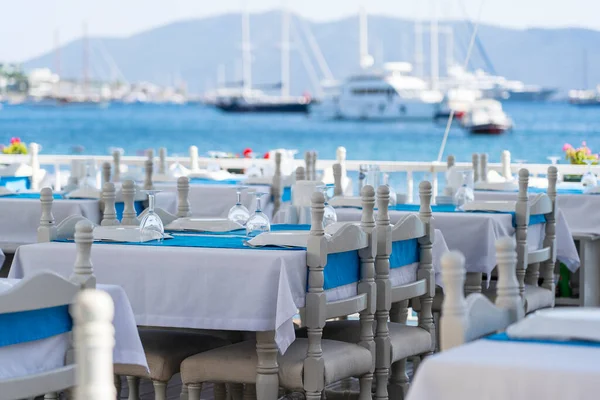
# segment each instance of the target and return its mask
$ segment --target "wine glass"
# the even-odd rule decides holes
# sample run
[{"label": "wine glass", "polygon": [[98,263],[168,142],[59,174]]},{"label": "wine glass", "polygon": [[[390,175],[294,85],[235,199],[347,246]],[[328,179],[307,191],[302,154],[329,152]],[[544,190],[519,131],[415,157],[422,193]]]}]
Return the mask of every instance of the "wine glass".
[{"label": "wine glass", "polygon": [[187,175],[185,169],[180,162],[179,158],[179,154],[175,153],[171,155],[175,158],[175,162],[169,167],[170,172],[173,177],[174,178],[178,178],[182,176],[186,176]]},{"label": "wine glass", "polygon": [[[550,156],[546,158],[550,161],[553,166],[557,166],[558,165],[558,161],[562,158],[559,156]],[[562,182],[562,175],[557,170],[557,182]]]},{"label": "wine glass", "polygon": [[468,183],[472,181],[469,177],[469,171],[463,171],[462,173],[463,177],[462,184],[456,192],[454,196],[454,200],[456,207],[456,211],[464,211],[464,205],[474,201],[474,193],[472,189]]},{"label": "wine glass", "polygon": [[235,205],[229,210],[228,217],[230,221],[238,223],[242,225],[243,227],[246,223],[250,217],[250,213],[248,209],[241,203],[241,199],[242,191],[248,187],[246,186],[236,186],[237,201]]},{"label": "wine glass", "polygon": [[597,186],[597,179],[594,173],[592,172],[591,167],[592,163],[596,160],[589,159],[585,159],[584,161],[588,166],[588,171],[583,175],[581,183],[586,189],[586,191],[590,191],[592,189]]},{"label": "wine glass", "polygon": [[267,194],[262,192],[255,192],[256,200],[256,209],[254,213],[250,216],[246,223],[246,232],[248,237],[253,237],[261,233],[270,231],[270,222],[268,216],[262,212],[261,205],[261,197]]},{"label": "wine glass", "polygon": [[324,196],[325,200],[324,206],[323,225],[325,227],[334,223],[337,222],[337,215],[334,207],[330,205],[327,201],[329,197],[328,194],[328,187],[324,185],[316,186],[316,189],[322,192]]},{"label": "wine glass", "polygon": [[145,215],[140,223],[140,234],[142,242],[157,239],[162,242],[164,235],[164,228],[163,223],[159,215],[155,213],[155,195],[161,190],[143,190],[148,196],[149,205],[148,208],[148,213]]},{"label": "wine glass", "polygon": [[397,194],[393,188],[389,185],[389,174],[385,173],[387,174],[383,174],[383,185],[387,186],[389,190],[389,206],[393,207],[397,205]]}]

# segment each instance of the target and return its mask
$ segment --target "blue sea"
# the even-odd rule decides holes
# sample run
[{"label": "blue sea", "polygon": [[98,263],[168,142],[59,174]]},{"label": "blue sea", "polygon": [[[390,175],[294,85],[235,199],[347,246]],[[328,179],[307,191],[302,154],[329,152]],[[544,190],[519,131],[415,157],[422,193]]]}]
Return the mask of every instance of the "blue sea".
[{"label": "blue sea", "polygon": [[[390,122],[341,121],[324,120],[305,115],[259,115],[229,114],[201,105],[112,105],[106,106],[67,105],[63,106],[5,105],[0,109],[0,143],[8,143],[11,137],[20,137],[23,141],[40,143],[44,154],[71,154],[79,150],[86,154],[108,154],[111,147],[122,147],[127,155],[141,154],[145,149],[167,147],[169,154],[187,155],[189,145],[197,145],[201,154],[213,150],[240,154],[247,147],[261,154],[272,148],[285,148],[318,151],[320,158],[334,158],[337,146],[346,146],[348,159],[410,161],[431,161],[436,159],[446,124]],[[593,152],[600,151],[600,108],[580,108],[563,103],[507,103],[503,107],[515,123],[514,130],[499,136],[473,136],[457,126],[452,127],[444,156],[454,154],[459,161],[469,161],[473,152],[487,152],[491,162],[499,162],[501,150],[511,150],[513,160],[545,163],[548,156],[561,155],[564,142],[575,146],[586,140]]]}]

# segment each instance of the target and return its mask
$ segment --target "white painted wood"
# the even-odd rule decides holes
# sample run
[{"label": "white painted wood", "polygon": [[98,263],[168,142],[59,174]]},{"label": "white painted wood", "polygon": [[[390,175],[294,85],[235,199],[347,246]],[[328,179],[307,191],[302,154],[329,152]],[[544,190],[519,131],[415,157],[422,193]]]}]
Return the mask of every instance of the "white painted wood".
[{"label": "white painted wood", "polygon": [[96,278],[94,274],[91,258],[91,251],[93,240],[93,232],[94,226],[90,221],[84,220],[77,223],[75,227],[75,233],[74,238],[76,246],[76,256],[73,273],[70,278],[70,281],[77,284],[82,288],[96,288]]},{"label": "white painted wood", "polygon": [[305,169],[304,167],[300,166],[299,165],[296,169],[296,182],[304,180],[306,180]]},{"label": "white painted wood", "polygon": [[167,150],[165,147],[161,147],[160,149],[159,147],[159,157],[158,172],[161,176],[166,174],[167,170],[167,163],[166,159],[167,155]]},{"label": "white painted wood", "polygon": [[501,155],[501,168],[502,176],[507,180],[512,180],[511,163],[511,155],[509,151],[508,150],[504,150]]},{"label": "white painted wood", "polygon": [[[8,290],[0,294],[0,314],[35,310],[70,304],[78,291],[78,286],[51,272],[41,272],[24,279]],[[0,400],[11,400],[25,398],[31,398],[48,393],[53,394],[71,387],[75,386],[75,368],[72,364],[55,370],[6,380],[0,380]]]},{"label": "white painted wood", "polygon": [[419,280],[419,281],[403,285],[402,287],[393,287],[391,290],[391,298],[392,304],[419,297],[424,295],[427,291],[427,282],[423,280]]},{"label": "white painted wood", "polygon": [[113,349],[115,342],[112,320],[114,315],[114,306],[110,295],[105,292],[88,289],[78,294],[72,309],[72,314],[75,322],[74,331],[76,366],[76,380],[78,384],[75,390],[75,400],[115,400],[116,390],[113,381]]},{"label": "white painted wood", "polygon": [[486,153],[481,153],[480,156],[480,168],[481,172],[480,181],[485,182],[489,181],[488,180],[487,175],[488,177],[488,154]]},{"label": "white painted wood", "polygon": [[116,217],[116,210],[115,206],[116,194],[114,183],[108,182],[104,184],[102,192],[102,198],[104,206],[103,218],[101,222],[101,226],[110,226],[119,225],[119,221]]},{"label": "white painted wood", "polygon": [[367,309],[368,305],[368,293],[363,293],[358,295],[357,295],[350,298],[337,301],[327,302],[327,311],[326,318],[329,319],[340,317],[345,317],[350,315],[355,314],[357,309],[362,310]]},{"label": "white painted wood", "polygon": [[111,180],[111,166],[109,162],[104,162],[102,165],[102,174],[101,187],[103,187],[104,183],[112,181]]},{"label": "white painted wood", "polygon": [[276,215],[279,210],[281,206],[282,200],[282,194],[283,190],[282,185],[282,177],[281,170],[282,154],[278,151],[275,155],[275,170],[271,187],[271,195],[273,203],[273,215]]},{"label": "white painted wood", "polygon": [[498,266],[498,279],[496,305],[492,304],[486,297],[480,294],[471,294],[465,299],[463,291],[465,278],[464,257],[460,252],[454,251],[446,253],[442,258],[442,279],[444,283],[444,300],[442,305],[441,330],[441,349],[444,351],[499,330],[504,330],[507,326],[523,317],[523,304],[519,291],[515,271],[516,262],[515,243],[512,238],[505,237],[497,240],[496,247]]},{"label": "white painted wood", "polygon": [[316,166],[317,162],[318,154],[316,151],[312,151],[311,154],[311,179],[314,180],[318,180],[319,178],[317,174],[317,168]]},{"label": "white painted wood", "polygon": [[39,158],[40,145],[32,142],[29,146],[30,160],[30,165],[32,170],[31,181],[31,189],[35,191],[40,190],[41,172]]},{"label": "white painted wood", "polygon": [[557,205],[556,198],[557,196],[556,187],[558,175],[558,169],[554,166],[550,166],[548,169],[548,184],[547,195],[551,202],[552,206],[551,211],[545,215],[546,222],[545,229],[545,235],[543,244],[544,248],[548,248],[550,253],[548,259],[544,260],[540,267],[541,276],[543,280],[542,287],[546,289],[554,292],[555,288],[554,279],[554,270],[556,262],[557,247],[556,230],[556,225]]},{"label": "white painted wood", "polygon": [[48,187],[44,187],[40,192],[41,211],[40,226],[38,227],[37,236],[38,242],[49,242],[55,239],[57,235],[57,229],[55,223],[54,217],[52,213],[53,195],[52,189]]},{"label": "white painted wood", "polygon": [[199,169],[198,147],[194,146],[190,146],[189,151],[190,159],[191,171],[198,171]]},{"label": "white painted wood", "polygon": [[121,176],[121,153],[119,150],[115,150],[114,152],[113,150],[113,174],[112,181],[115,182],[120,182]]},{"label": "white painted wood", "polygon": [[313,180],[312,175],[313,177],[312,170],[312,154],[310,151],[306,151],[304,156],[305,164],[306,179],[309,180]]},{"label": "white painted wood", "polygon": [[472,156],[472,166],[474,173],[473,179],[474,183],[479,182],[480,180],[480,165],[479,154],[477,153],[473,153]]},{"label": "white painted wood", "polygon": [[154,188],[152,179],[153,173],[153,160],[149,159],[145,161],[145,166],[144,170],[145,174],[144,182],[143,186],[144,190],[153,190]]},{"label": "white painted wood", "polygon": [[128,179],[123,182],[122,187],[122,195],[124,203],[124,208],[121,223],[121,225],[128,226],[138,226],[140,222],[137,217],[135,208],[135,204],[136,186],[134,181]]},{"label": "white painted wood", "polygon": [[527,230],[530,216],[528,200],[528,186],[529,172],[526,168],[519,171],[518,178],[519,189],[515,211],[516,213],[516,230],[517,252],[517,261],[516,274],[520,289],[521,296],[524,296],[525,279],[525,275],[528,263]]},{"label": "white painted wood", "polygon": [[344,191],[342,185],[342,168],[341,164],[337,163],[332,166],[334,179],[334,196],[343,196]]},{"label": "white painted wood", "polygon": [[188,177],[179,177],[177,180],[178,206],[177,207],[177,217],[180,218],[190,217],[192,215],[190,206],[189,195],[190,185]]}]

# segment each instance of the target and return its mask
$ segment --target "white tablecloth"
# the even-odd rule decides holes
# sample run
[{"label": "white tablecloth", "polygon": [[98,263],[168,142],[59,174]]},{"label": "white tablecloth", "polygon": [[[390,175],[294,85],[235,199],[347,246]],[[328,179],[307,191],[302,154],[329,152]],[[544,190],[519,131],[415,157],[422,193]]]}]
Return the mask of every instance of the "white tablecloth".
[{"label": "white tablecloth", "polygon": [[[6,252],[14,252],[19,245],[37,243],[37,230],[40,224],[41,210],[41,204],[39,199],[32,199],[5,198],[0,197],[0,248]],[[100,222],[100,213],[98,200],[93,200],[75,199],[73,200],[54,200],[52,209],[55,220],[57,224],[69,216],[74,215],[81,215],[96,223]]]},{"label": "white tablecloth", "polygon": [[[596,194],[558,194],[557,199],[558,208],[562,212],[571,231],[578,233],[593,234],[600,235],[600,195]],[[517,193],[498,192],[492,191],[475,191],[475,196],[476,200],[516,200]],[[531,194],[530,197],[536,196]]]},{"label": "white tablecloth", "polygon": [[[496,258],[495,243],[498,238],[505,236],[512,236],[516,233],[512,223],[512,215],[499,213],[481,213],[457,212],[455,213],[434,213],[434,227],[441,231],[450,249],[460,251],[465,255],[467,272],[479,272],[489,274],[496,265]],[[559,210],[556,229],[557,237],[557,257],[573,271],[578,269],[580,262],[579,257],[568,226],[563,215]],[[541,247],[544,235],[544,224],[537,224],[528,227],[528,244],[531,249],[537,249]],[[350,208],[337,208],[338,221],[359,221],[361,216],[361,210]],[[405,215],[410,213],[403,211],[390,211],[390,218],[392,223],[396,223]]]},{"label": "white tablecloth", "polygon": [[[65,354],[69,345],[69,334],[65,333],[45,339],[8,346],[0,347],[0,380],[39,373],[64,366]],[[113,362],[120,364],[130,364],[139,365],[148,368],[147,362],[135,322],[130,303],[124,291],[121,287],[113,285],[98,285],[97,289],[105,291],[111,295],[115,308],[113,323],[115,328],[115,347],[113,351]],[[7,290],[17,283],[19,279],[0,279],[0,292]]]},{"label": "white tablecloth", "polygon": [[[41,207],[40,200],[34,199],[4,198],[0,197],[0,248],[6,252],[13,253],[19,245],[37,243],[37,230],[39,226],[41,214]],[[81,215],[99,225],[101,218],[99,200],[87,199],[54,199],[52,210],[56,225],[71,215]],[[158,193],[156,197],[156,206],[164,209],[172,214],[176,214],[176,194],[167,192],[168,193]]]},{"label": "white tablecloth", "polygon": [[533,343],[500,342],[482,339],[429,357],[419,366],[408,393],[407,400],[521,400],[542,399],[546,400],[585,399],[598,399],[600,391],[600,347],[577,346]]},{"label": "white tablecloth", "polygon": [[[95,244],[92,250],[92,258],[97,282],[119,285],[125,290],[132,306],[137,324],[151,326],[250,331],[276,331],[275,341],[283,353],[295,338],[292,319],[304,304],[307,278],[306,252],[298,250],[227,249]],[[15,255],[9,277],[22,278],[42,269],[53,271],[63,276],[70,276],[75,256],[75,244],[54,242],[29,245],[20,247]],[[392,278],[404,283],[416,280],[416,265],[399,268]],[[439,259],[447,248],[440,233],[434,247],[434,270],[440,271]],[[332,292],[331,300],[341,295],[353,295],[347,292]]]},{"label": "white tablecloth", "polygon": [[[194,217],[211,218],[227,218],[230,208],[236,204],[236,185],[226,184],[210,184],[190,183],[189,199],[191,211]],[[256,208],[255,195],[248,193],[258,191],[268,194],[261,198],[261,205],[265,213],[270,216],[272,213],[272,205],[270,201],[270,186],[253,185],[242,192],[242,204],[247,207],[251,214]],[[172,183],[155,183],[155,187],[166,192],[177,193],[176,183]]]}]

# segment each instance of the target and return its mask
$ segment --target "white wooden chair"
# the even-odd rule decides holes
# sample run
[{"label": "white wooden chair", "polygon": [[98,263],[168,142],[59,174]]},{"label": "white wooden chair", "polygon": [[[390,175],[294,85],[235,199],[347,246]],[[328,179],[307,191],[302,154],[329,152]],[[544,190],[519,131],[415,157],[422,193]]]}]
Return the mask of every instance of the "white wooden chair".
[{"label": "white wooden chair", "polygon": [[296,170],[295,181],[298,182],[299,181],[306,180],[305,169],[304,167],[300,166],[296,168]]},{"label": "white wooden chair", "polygon": [[103,211],[103,216],[101,222],[101,226],[113,226],[121,224],[117,218],[116,208],[115,206],[116,200],[116,192],[114,183],[108,182],[103,185],[102,191]]},{"label": "white wooden chair", "polygon": [[102,164],[101,181],[101,188],[107,182],[111,182],[111,165],[109,162],[105,162]]},{"label": "white wooden chair", "polygon": [[[367,205],[363,205],[363,224],[377,224],[377,253],[375,262],[377,291],[376,322],[375,341],[377,348],[377,354],[375,371],[376,385],[376,397],[382,399],[388,398],[388,377],[390,377],[389,388],[391,398],[403,398],[408,388],[408,377],[406,373],[406,361],[407,357],[424,356],[429,354],[434,350],[435,334],[432,312],[432,303],[435,290],[432,261],[432,247],[434,230],[432,226],[431,205],[432,188],[430,182],[422,182],[419,187],[421,203],[419,215],[410,215],[401,220],[395,226],[391,225],[388,211],[389,201],[389,187],[383,185],[378,188],[378,206],[377,221],[373,220],[372,212],[364,212]],[[394,243],[417,238],[419,245],[420,261],[414,281],[395,285],[390,278],[390,257]],[[360,328],[355,320],[329,322],[323,336],[331,339],[356,342],[360,335]],[[413,299],[420,299],[419,326],[406,326],[408,302]]]},{"label": "white wooden chair", "polygon": [[273,203],[273,215],[275,215],[279,210],[281,206],[282,200],[283,186],[281,170],[282,154],[279,152],[275,152],[275,169],[271,186],[271,193],[270,193]]},{"label": "white wooden chair", "polygon": [[135,198],[136,192],[135,181],[128,179],[123,182],[121,191],[124,203],[124,207],[121,221],[121,225],[128,226],[139,226],[140,221],[137,217],[137,214],[135,208]]},{"label": "white wooden chair", "polygon": [[464,256],[460,252],[454,251],[446,253],[442,258],[442,276],[445,294],[440,325],[441,349],[443,351],[495,332],[503,330],[511,324],[522,318],[524,314],[523,306],[515,273],[516,260],[515,243],[512,238],[505,237],[496,241],[496,249],[498,264],[498,275],[497,296],[494,304],[486,297],[479,293],[469,294],[465,300],[463,287],[465,280]]},{"label": "white wooden chair", "polygon": [[[320,400],[325,386],[333,382],[356,376],[360,377],[361,386],[360,400],[370,399],[374,364],[373,341],[373,324],[374,303],[368,299],[374,292],[373,271],[374,245],[368,243],[375,238],[354,224],[346,224],[330,241],[325,237],[323,228],[324,196],[318,192],[313,194],[312,222],[307,251],[308,283],[303,322],[307,325],[308,339],[297,338],[283,354],[278,356],[278,381],[257,381],[257,364],[259,357],[275,356],[271,350],[248,341],[213,350],[190,357],[183,362],[181,368],[182,382],[188,386],[190,400],[198,400],[203,382],[231,382],[244,383],[252,390],[254,384],[261,393],[277,393],[277,383],[285,389],[305,391],[308,400]],[[329,254],[358,250],[363,279],[358,286],[358,294],[348,299],[328,302],[324,288],[324,272]],[[328,319],[351,314],[361,312],[362,335],[360,345],[322,339],[322,331]]]},{"label": "white wooden chair", "polygon": [[[539,309],[554,307],[555,297],[554,271],[556,260],[556,194],[557,168],[551,165],[548,169],[548,188],[547,193],[536,196],[530,204],[527,192],[529,172],[525,169],[519,170],[519,192],[516,204],[516,222],[517,262],[516,272],[520,293],[524,300],[525,312],[530,313]],[[528,244],[528,227],[530,216],[544,215],[546,221],[545,226],[545,234],[542,249],[530,250]],[[493,283],[491,289],[485,293],[494,299]],[[539,277],[543,278],[543,284],[539,286]]]}]

